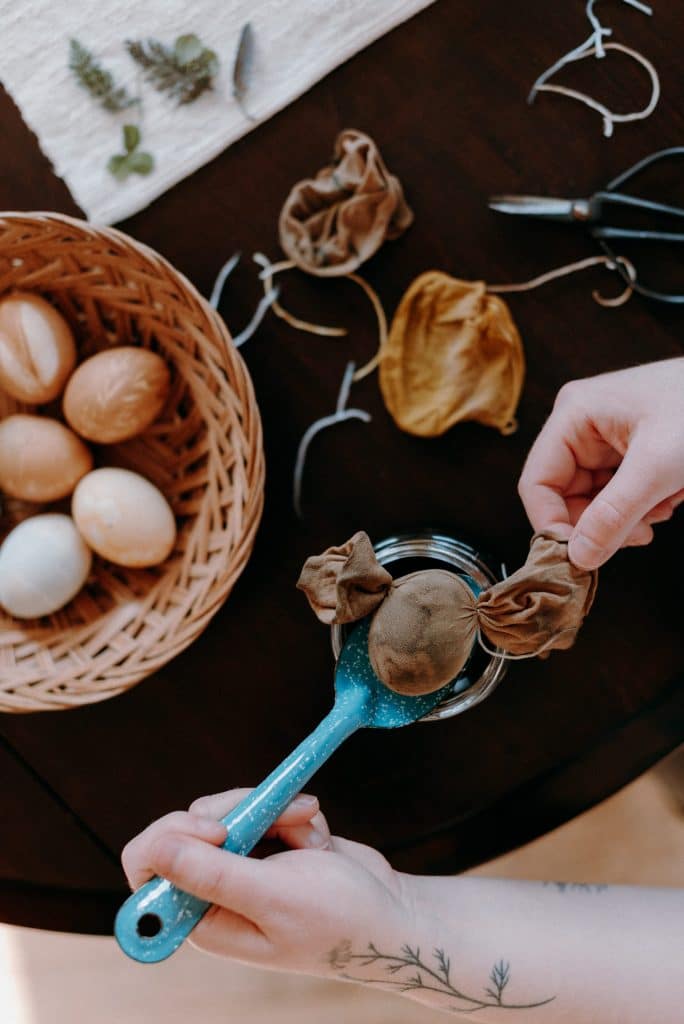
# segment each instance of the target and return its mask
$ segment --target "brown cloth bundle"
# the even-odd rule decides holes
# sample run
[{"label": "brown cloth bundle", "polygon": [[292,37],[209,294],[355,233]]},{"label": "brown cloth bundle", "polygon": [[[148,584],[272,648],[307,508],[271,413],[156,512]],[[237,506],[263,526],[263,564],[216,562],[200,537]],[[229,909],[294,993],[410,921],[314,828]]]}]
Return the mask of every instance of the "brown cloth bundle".
[{"label": "brown cloth bundle", "polygon": [[380,354],[379,382],[385,405],[398,426],[408,433],[428,437],[439,436],[460,420],[474,420],[509,434],[516,427],[514,417],[524,381],[524,357],[521,339],[506,303],[498,297],[487,293],[485,283],[462,281],[436,270],[418,276],[403,296],[395,314],[387,342]]},{"label": "brown cloth bundle", "polygon": [[376,252],[385,240],[399,237],[413,221],[413,215],[404,198],[402,187],[398,179],[387,171],[377,146],[371,138],[356,129],[340,132],[335,142],[334,163],[320,170],[314,178],[305,179],[294,186],[284,204],[279,219],[280,244],[286,255],[305,271],[320,276],[340,276],[353,272]]},{"label": "brown cloth bundle", "polygon": [[479,630],[506,653],[516,656],[533,656],[554,649],[569,649],[592,604],[597,586],[597,573],[580,570],[568,562],[567,543],[549,534],[534,535],[525,565],[513,575],[476,596],[463,578],[444,570],[429,570],[413,573],[395,580],[378,563],[368,536],[360,531],[341,547],[334,547],[307,560],[297,585],[303,590],[318,618],[325,623],[348,623],[372,614],[368,643],[369,657],[376,675],[393,691],[413,695],[435,692],[457,676],[469,657]]}]

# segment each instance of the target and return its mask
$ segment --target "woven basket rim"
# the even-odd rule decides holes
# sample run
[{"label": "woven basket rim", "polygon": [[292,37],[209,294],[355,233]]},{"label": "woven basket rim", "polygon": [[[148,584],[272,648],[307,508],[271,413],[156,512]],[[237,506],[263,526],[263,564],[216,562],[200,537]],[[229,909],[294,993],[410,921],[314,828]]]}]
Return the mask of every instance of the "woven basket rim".
[{"label": "woven basket rim", "polygon": [[[234,456],[222,473],[232,473],[227,520],[223,520],[227,546],[223,561],[220,549],[206,550],[203,564],[207,569],[209,582],[198,589],[198,597],[180,623],[184,628],[178,637],[170,627],[154,657],[148,658],[126,655],[132,661],[126,672],[117,661],[88,690],[82,660],[74,659],[73,692],[61,694],[65,672],[64,662],[52,668],[61,682],[54,691],[33,679],[36,669],[25,649],[42,644],[19,620],[10,619],[18,633],[29,635],[11,646],[12,653],[22,647],[13,671],[11,653],[9,669],[2,669],[7,660],[0,661],[0,711],[56,710],[104,700],[133,686],[191,644],[223,604],[248,562],[263,511],[265,466],[261,420],[251,379],[243,358],[234,345],[224,320],[186,276],[154,249],[117,228],[91,222],[54,211],[0,211],[0,256],[4,255],[1,230],[24,224],[38,233],[41,223],[75,230],[75,242],[87,245],[90,236],[95,244],[110,241],[118,248],[112,259],[117,274],[129,253],[150,271],[151,293],[156,279],[160,290],[169,281],[178,283],[180,309],[193,325],[186,352],[214,373],[223,377],[220,387],[212,392],[215,400],[230,392],[236,402],[222,408],[230,411],[227,416],[213,412],[211,403],[203,409],[193,397],[197,415],[207,424],[208,437],[214,436],[213,445],[218,445],[216,427],[227,423],[224,446],[215,448],[224,456],[226,445]],[[193,528],[186,536],[196,546],[196,532],[211,515],[207,508],[209,480],[197,510],[190,513]],[[148,593],[173,611],[173,604],[166,601],[168,588],[178,584],[178,573],[167,587],[163,572]],[[207,326],[207,359],[201,359],[202,347],[196,336],[204,321]],[[52,291],[49,278],[36,282],[36,293]],[[103,615],[104,624],[118,610],[116,605]],[[25,686],[25,694],[16,698],[14,692]],[[34,659],[36,665],[44,652],[39,650]],[[157,610],[154,625],[165,612]],[[213,463],[218,456],[207,454],[207,459]],[[175,352],[185,351],[173,342]],[[186,557],[178,553],[174,563]],[[179,380],[189,380],[187,371]],[[0,626],[0,634],[11,631]],[[78,656],[83,659],[83,649],[79,647]],[[114,278],[113,291],[119,286]]]}]

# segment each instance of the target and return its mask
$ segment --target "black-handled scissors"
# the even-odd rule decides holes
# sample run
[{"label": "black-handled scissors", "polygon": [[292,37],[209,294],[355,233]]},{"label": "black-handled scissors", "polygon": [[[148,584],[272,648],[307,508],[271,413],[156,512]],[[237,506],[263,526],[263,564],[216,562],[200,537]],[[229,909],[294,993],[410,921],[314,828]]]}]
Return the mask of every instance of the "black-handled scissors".
[{"label": "black-handled scissors", "polygon": [[[684,155],[684,147],[674,147],[651,154],[620,174],[599,191],[587,198],[560,198],[523,195],[502,195],[490,197],[489,208],[502,213],[529,216],[548,220],[580,223],[588,226],[590,235],[597,240],[605,253],[615,263],[615,268],[635,291],[650,298],[669,303],[684,303],[684,294],[661,292],[647,287],[631,276],[619,254],[614,251],[611,244],[615,239],[684,243],[684,208],[678,207],[631,195],[617,190],[647,167],[659,161]],[[682,220],[682,231],[675,231],[625,228],[606,224],[605,219],[611,207],[623,207]]]}]

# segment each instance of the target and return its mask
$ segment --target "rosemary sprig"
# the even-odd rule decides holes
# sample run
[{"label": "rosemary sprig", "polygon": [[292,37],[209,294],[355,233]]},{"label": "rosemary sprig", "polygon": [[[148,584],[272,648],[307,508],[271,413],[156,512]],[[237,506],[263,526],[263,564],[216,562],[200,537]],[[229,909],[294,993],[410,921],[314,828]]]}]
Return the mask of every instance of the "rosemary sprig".
[{"label": "rosemary sprig", "polygon": [[177,37],[173,49],[154,39],[127,41],[125,45],[130,55],[144,71],[145,77],[158,91],[166,93],[180,105],[193,102],[204,92],[213,88],[213,80],[218,71],[219,61],[215,52],[205,47],[194,33]]},{"label": "rosemary sprig", "polygon": [[73,37],[70,42],[69,67],[74,73],[80,85],[84,88],[107,110],[111,112],[119,112],[126,109],[139,102],[137,98],[130,96],[124,87],[116,85],[113,76],[100,65],[92,53],[85,48],[78,40]]},{"label": "rosemary sprig", "polygon": [[128,124],[123,127],[123,135],[124,153],[113,155],[108,162],[107,167],[111,174],[120,181],[124,180],[132,173],[147,175],[154,169],[154,159],[150,153],[142,151],[138,148],[140,143],[140,132],[138,127],[132,124]]}]

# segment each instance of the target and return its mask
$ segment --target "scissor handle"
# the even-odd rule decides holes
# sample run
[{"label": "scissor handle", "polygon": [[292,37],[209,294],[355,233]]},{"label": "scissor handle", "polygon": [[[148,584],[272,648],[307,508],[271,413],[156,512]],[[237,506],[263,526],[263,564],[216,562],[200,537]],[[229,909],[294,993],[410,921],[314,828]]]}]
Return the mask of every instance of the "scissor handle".
[{"label": "scissor handle", "polygon": [[605,186],[605,192],[613,192],[623,184],[637,175],[644,169],[652,164],[671,157],[675,157],[684,156],[684,146],[677,146],[655,152],[642,159],[624,171]]}]

